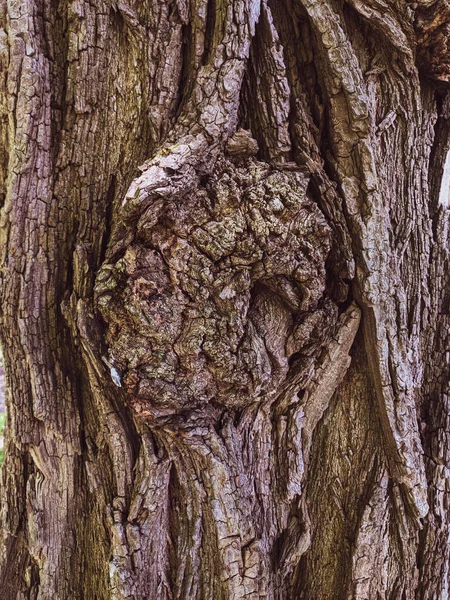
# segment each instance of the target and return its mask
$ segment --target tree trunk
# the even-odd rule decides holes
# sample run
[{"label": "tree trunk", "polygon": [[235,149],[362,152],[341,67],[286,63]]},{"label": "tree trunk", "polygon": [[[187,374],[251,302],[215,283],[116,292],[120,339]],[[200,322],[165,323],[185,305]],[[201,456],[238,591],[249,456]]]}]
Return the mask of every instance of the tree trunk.
[{"label": "tree trunk", "polygon": [[5,465],[2,469],[0,579],[1,599],[78,600],[287,600],[448,600],[450,537],[450,289],[449,220],[443,174],[450,145],[450,12],[448,1],[274,0],[1,0],[0,59],[1,336],[8,385]]}]

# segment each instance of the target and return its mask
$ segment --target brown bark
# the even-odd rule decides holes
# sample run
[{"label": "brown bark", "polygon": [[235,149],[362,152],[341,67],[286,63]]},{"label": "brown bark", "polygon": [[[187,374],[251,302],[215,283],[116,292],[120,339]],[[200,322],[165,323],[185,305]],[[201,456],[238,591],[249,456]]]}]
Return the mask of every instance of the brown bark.
[{"label": "brown bark", "polygon": [[438,201],[449,143],[450,17],[448,2],[292,0],[98,0],[3,0],[0,4],[0,127],[1,335],[8,384],[6,453],[1,475],[0,597],[6,600],[207,599],[404,600],[447,599],[449,584],[450,396],[448,388],[449,274],[449,212]]}]

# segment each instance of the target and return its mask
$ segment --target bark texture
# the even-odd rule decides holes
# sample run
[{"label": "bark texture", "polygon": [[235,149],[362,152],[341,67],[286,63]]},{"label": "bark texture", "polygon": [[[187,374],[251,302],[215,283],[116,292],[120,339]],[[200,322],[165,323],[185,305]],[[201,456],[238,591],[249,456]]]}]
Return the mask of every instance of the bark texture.
[{"label": "bark texture", "polygon": [[450,138],[450,7],[447,0],[283,0],[0,0],[0,143],[1,335],[8,386],[6,456],[1,476],[0,596],[6,600],[448,600],[450,581],[450,373],[449,210],[438,202]]}]

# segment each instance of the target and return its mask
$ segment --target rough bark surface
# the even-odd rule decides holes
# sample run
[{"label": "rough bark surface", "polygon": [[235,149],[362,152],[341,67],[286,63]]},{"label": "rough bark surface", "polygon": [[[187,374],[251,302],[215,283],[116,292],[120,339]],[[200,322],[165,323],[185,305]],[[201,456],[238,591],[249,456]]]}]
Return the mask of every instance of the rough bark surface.
[{"label": "rough bark surface", "polygon": [[450,7],[447,0],[345,0],[0,0],[0,142],[1,336],[8,385],[6,455],[1,477],[0,596],[6,600],[288,600],[448,600],[450,570],[449,211],[438,202],[450,137]]}]

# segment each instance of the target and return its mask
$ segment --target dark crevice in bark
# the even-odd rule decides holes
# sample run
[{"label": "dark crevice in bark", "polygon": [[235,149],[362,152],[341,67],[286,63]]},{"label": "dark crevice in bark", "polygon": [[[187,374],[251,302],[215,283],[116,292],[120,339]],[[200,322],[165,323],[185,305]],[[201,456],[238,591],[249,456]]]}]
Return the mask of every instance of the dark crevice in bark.
[{"label": "dark crevice in bark", "polygon": [[61,290],[61,294],[63,294],[62,300],[63,302],[64,298],[69,298],[73,291],[74,281],[74,270],[73,259],[75,248],[72,248],[72,252],[70,252],[69,256],[72,257],[67,260],[67,267],[64,285]]},{"label": "dark crevice in bark", "polygon": [[122,12],[120,5],[111,5],[109,12],[110,21],[113,25],[119,35],[123,35],[126,28],[126,24],[124,15]]},{"label": "dark crevice in bark", "polygon": [[306,95],[309,110],[316,129],[316,133],[320,131],[323,124],[322,113],[320,108],[323,104],[321,97],[321,91],[318,85],[318,75],[315,63],[315,50],[313,46],[313,34],[305,8],[301,5],[290,2],[286,4],[279,0],[269,0],[269,5],[272,10],[277,29],[283,44],[283,50],[291,88],[297,92],[293,98],[302,99],[298,92],[300,91]]},{"label": "dark crevice in bark", "polygon": [[105,205],[104,228],[101,240],[99,259],[96,265],[93,265],[94,268],[98,268],[105,262],[108,244],[110,240],[113,223],[113,216],[116,193],[116,176],[112,175],[106,198]]},{"label": "dark crevice in bark", "polygon": [[[342,286],[347,287],[347,296],[338,303],[338,313],[341,314],[345,312],[351,305],[353,303],[357,304],[357,300],[354,296],[353,289],[354,282],[350,279],[344,278],[342,281],[341,286]],[[344,293],[341,287],[340,292],[340,297],[344,296]]]},{"label": "dark crevice in bark", "polygon": [[216,28],[216,22],[218,14],[217,10],[221,8],[216,5],[221,0],[207,0],[207,8],[206,23],[203,54],[201,60],[201,64],[206,65],[210,62],[214,48],[214,39],[217,35]]},{"label": "dark crevice in bark", "polygon": [[[86,438],[90,437],[89,427],[91,415],[89,413],[89,403],[92,402],[89,386],[89,378],[79,347],[73,347],[73,342],[69,340],[66,353],[63,357],[66,366],[65,372],[73,383],[74,389],[74,396],[77,401],[77,407],[80,421],[79,434],[81,456],[80,454],[79,474],[84,467],[83,460],[87,458],[87,453],[93,451],[95,457],[95,450],[98,450],[93,438],[89,438],[93,441],[89,445]],[[74,364],[82,365],[80,371],[74,369]],[[72,358],[71,362],[67,359]]]},{"label": "dark crevice in bark", "polygon": [[303,359],[303,352],[296,352],[291,355],[290,355],[288,359],[288,364],[290,368],[297,360]]},{"label": "dark crevice in bark", "polygon": [[180,549],[177,544],[182,538],[182,527],[185,517],[183,509],[186,505],[184,499],[180,493],[181,487],[181,483],[178,477],[176,467],[173,462],[170,469],[170,475],[168,487],[168,521],[170,528],[170,555],[169,562],[170,566],[168,573],[171,590],[175,597],[180,596],[181,591],[178,587],[178,583],[176,577],[179,567]]},{"label": "dark crevice in bark", "polygon": [[436,90],[435,94],[437,114],[437,119],[434,125],[434,139],[430,155],[429,166],[430,209],[435,224],[439,208],[439,198],[441,189],[444,166],[447,159],[447,155],[450,150],[450,91],[445,90],[444,94]]},{"label": "dark crevice in bark", "polygon": [[[177,98],[174,113],[176,121],[182,113],[185,103],[189,98],[192,92],[194,67],[193,62],[195,58],[193,55],[194,51],[192,39],[194,34],[194,30],[191,20],[187,23],[182,25],[182,43],[180,79]],[[151,152],[147,154],[151,156]]]}]

